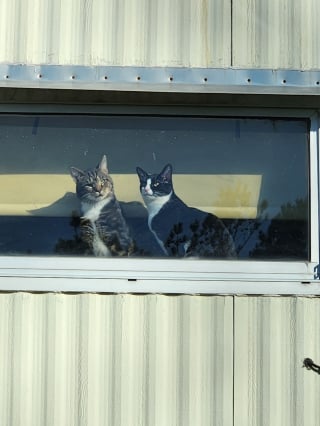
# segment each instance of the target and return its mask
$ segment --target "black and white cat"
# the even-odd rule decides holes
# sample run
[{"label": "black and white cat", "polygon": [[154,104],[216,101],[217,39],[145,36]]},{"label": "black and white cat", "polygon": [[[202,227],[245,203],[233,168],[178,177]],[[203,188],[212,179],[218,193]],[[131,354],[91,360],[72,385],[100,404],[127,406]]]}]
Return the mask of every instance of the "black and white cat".
[{"label": "black and white cat", "polygon": [[187,206],[174,192],[172,180],[172,167],[169,163],[163,169],[160,174],[149,174],[139,167],[135,168],[140,180],[140,191],[143,199],[148,211],[148,225],[165,254],[169,256],[188,257],[192,256],[199,257],[231,258],[236,257],[234,245],[232,238],[222,221],[212,214]]},{"label": "black and white cat", "polygon": [[83,171],[74,167],[69,168],[71,175],[76,183],[76,189],[77,195],[81,203],[81,214],[80,229],[81,239],[87,243],[91,248],[95,256],[126,256],[132,254],[134,250],[134,243],[130,235],[129,229],[121,210],[120,205],[115,195],[113,181],[108,171],[107,164],[107,159],[104,154],[101,160],[97,167]]}]

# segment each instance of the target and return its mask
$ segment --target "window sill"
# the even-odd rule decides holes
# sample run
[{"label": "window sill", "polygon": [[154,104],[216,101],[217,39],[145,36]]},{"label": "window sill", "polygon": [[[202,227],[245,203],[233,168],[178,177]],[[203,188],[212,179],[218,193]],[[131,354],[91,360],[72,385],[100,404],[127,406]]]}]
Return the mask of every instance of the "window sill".
[{"label": "window sill", "polygon": [[125,259],[115,258],[109,259],[85,258],[4,257],[0,257],[0,290],[4,291],[79,292],[83,291],[105,293],[160,293],[203,294],[296,294],[305,295],[320,294],[320,281],[315,278],[315,263],[299,261],[295,262],[244,261],[196,260],[148,259]]}]

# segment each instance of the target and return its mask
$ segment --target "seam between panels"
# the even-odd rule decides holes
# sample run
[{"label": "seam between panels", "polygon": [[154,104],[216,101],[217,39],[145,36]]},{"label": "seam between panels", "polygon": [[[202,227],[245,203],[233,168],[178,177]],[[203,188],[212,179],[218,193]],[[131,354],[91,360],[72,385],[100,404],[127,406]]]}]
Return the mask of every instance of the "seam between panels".
[{"label": "seam between panels", "polygon": [[233,0],[230,0],[230,63],[231,69],[233,66]]},{"label": "seam between panels", "polygon": [[232,298],[233,307],[232,312],[233,317],[232,320],[233,328],[232,332],[233,336],[232,343],[233,344],[232,353],[233,358],[232,363],[232,374],[233,378],[232,383],[232,417],[233,421],[232,422],[233,426],[237,426],[235,424],[235,299],[236,295],[233,295]]}]

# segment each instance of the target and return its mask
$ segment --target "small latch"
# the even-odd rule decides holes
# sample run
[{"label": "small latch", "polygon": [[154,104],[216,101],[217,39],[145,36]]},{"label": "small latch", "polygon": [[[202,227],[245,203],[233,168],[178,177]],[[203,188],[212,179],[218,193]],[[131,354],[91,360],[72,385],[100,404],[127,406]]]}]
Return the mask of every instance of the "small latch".
[{"label": "small latch", "polygon": [[304,366],[307,370],[311,370],[317,373],[318,374],[320,374],[320,366],[314,363],[312,359],[308,358],[305,358],[303,362],[303,368]]},{"label": "small latch", "polygon": [[315,266],[314,269],[314,279],[320,279],[320,266],[319,264]]}]

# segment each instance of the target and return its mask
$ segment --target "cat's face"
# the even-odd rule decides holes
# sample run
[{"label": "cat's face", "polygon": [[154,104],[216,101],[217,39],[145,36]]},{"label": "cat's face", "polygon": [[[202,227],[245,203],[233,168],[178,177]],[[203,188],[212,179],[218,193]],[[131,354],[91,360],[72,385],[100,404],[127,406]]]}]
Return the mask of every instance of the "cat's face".
[{"label": "cat's face", "polygon": [[140,191],[144,199],[150,199],[160,197],[167,196],[171,193],[173,189],[172,184],[172,167],[169,163],[163,169],[160,174],[149,174],[139,167],[135,168],[139,177],[140,183]]},{"label": "cat's face", "polygon": [[76,183],[76,191],[78,196],[81,201],[90,204],[98,202],[104,200],[109,197],[113,195],[113,182],[108,172],[106,156],[104,155],[96,168],[83,171],[74,167],[71,167],[70,170],[71,175]]}]

